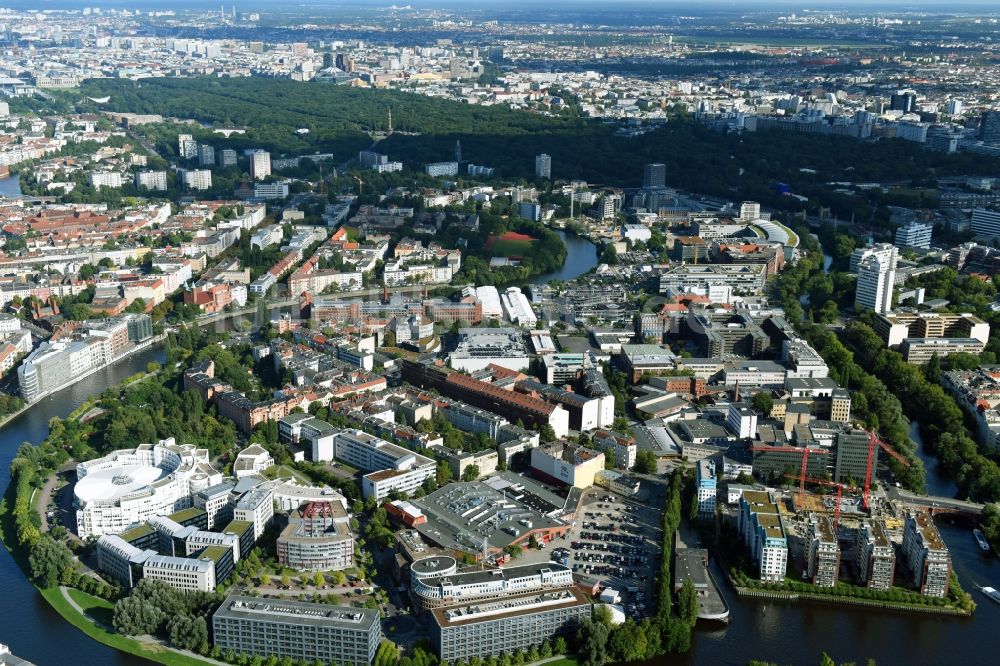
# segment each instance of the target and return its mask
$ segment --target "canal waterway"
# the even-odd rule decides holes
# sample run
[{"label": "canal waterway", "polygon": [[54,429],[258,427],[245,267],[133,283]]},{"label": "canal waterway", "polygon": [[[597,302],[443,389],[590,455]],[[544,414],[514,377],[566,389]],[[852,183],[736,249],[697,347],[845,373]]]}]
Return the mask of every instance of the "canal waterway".
[{"label": "canal waterway", "polygon": [[[8,645],[18,656],[41,666],[69,663],[81,666],[142,666],[152,662],[125,654],[96,642],[63,620],[35,590],[6,549],[0,548],[0,631],[0,642]],[[93,375],[41,401],[0,427],[0,493],[5,493],[10,482],[9,464],[23,442],[40,443],[48,435],[48,422],[53,417],[65,417],[90,397],[144,369],[149,361],[163,362],[165,355],[162,345],[143,351],[113,366]]]}]

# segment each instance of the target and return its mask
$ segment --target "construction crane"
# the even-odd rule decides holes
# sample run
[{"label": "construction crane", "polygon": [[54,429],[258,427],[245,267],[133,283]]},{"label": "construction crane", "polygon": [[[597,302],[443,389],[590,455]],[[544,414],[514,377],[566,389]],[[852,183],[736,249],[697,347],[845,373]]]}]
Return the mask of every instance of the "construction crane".
[{"label": "construction crane", "polygon": [[910,463],[905,458],[895,451],[887,444],[873,431],[868,431],[869,444],[865,478],[863,489],[863,508],[867,511],[870,507],[870,488],[874,470],[875,452],[877,448],[882,448],[905,467],[909,467]]},{"label": "construction crane", "polygon": [[802,460],[799,475],[799,490],[804,489],[804,485],[806,478],[807,463],[810,455],[829,455],[829,451],[825,449],[804,447],[786,446],[755,446],[751,447],[751,452],[792,453],[797,454],[802,456]]},{"label": "construction crane", "polygon": [[[816,484],[836,488],[837,492],[834,514],[834,526],[835,532],[838,528],[841,509],[841,499],[844,491],[855,492],[858,490],[856,487],[846,484],[829,480],[810,477],[807,477],[803,480]],[[785,475],[793,478],[793,475]]]}]

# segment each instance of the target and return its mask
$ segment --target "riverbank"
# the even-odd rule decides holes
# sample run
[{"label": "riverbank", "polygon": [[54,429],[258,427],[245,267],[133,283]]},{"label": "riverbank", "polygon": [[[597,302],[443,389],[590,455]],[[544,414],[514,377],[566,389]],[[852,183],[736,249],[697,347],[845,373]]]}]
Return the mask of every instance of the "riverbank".
[{"label": "riverbank", "polygon": [[957,617],[971,617],[974,613],[960,609],[950,608],[921,606],[902,602],[892,602],[831,595],[766,590],[749,588],[737,586],[730,582],[739,597],[758,599],[794,602],[804,601],[834,606],[862,606],[884,610],[910,612]]},{"label": "riverbank", "polygon": [[[27,555],[18,544],[17,530],[12,509],[17,503],[17,484],[9,484],[0,507],[0,541],[16,563],[25,579],[59,616],[92,639],[104,645],[149,661],[170,666],[216,666],[222,662],[208,661],[185,654],[158,643],[144,643],[108,630],[108,625],[95,617],[88,617],[86,608],[72,605],[62,586],[43,588],[30,581],[30,567]],[[110,614],[113,608],[111,602],[74,589],[73,593],[85,600],[90,608],[102,608],[105,612],[106,620],[110,622]],[[31,510],[37,510],[34,506],[34,490],[32,487]]]},{"label": "riverbank", "polygon": [[135,346],[104,364],[98,367],[93,368],[82,374],[74,377],[60,385],[39,395],[32,401],[28,404],[37,404],[47,397],[59,392],[97,373],[107,369],[128,358],[155,345],[163,342],[166,338],[166,334],[160,334],[135,345]]}]

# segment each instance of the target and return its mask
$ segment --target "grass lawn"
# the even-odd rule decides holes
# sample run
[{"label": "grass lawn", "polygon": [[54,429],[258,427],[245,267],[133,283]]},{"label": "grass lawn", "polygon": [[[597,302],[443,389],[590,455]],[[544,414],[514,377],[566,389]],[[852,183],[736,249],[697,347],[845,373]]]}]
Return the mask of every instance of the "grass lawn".
[{"label": "grass lawn", "polygon": [[113,621],[113,614],[114,604],[104,599],[96,597],[79,590],[70,588],[68,591],[69,596],[83,609],[85,616],[93,621],[101,623],[107,626],[111,626]]},{"label": "grass lawn", "polygon": [[790,228],[783,224],[775,222],[779,226],[787,232],[789,236],[789,240],[787,244],[790,247],[798,247],[799,243],[799,239],[796,233],[790,229]]},{"label": "grass lawn", "polygon": [[[211,666],[211,662],[170,651],[163,647],[147,645],[121,635],[108,632],[94,624],[90,619],[76,611],[65,598],[58,587],[39,591],[43,597],[65,620],[82,631],[94,640],[119,650],[168,666]],[[77,590],[70,590],[70,596],[92,617],[110,617],[111,604],[103,600]]]}]

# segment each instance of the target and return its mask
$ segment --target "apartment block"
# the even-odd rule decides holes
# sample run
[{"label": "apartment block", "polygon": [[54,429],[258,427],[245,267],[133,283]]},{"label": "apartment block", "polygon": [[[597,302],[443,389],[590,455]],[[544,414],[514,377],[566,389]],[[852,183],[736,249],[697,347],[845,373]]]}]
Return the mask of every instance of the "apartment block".
[{"label": "apartment block", "polygon": [[781,521],[778,508],[768,493],[759,491],[745,491],[740,499],[739,534],[758,567],[759,576],[762,581],[779,582],[785,579],[788,553],[787,540]]},{"label": "apartment block", "polygon": [[710,518],[715,515],[718,488],[716,466],[715,462],[707,459],[702,459],[697,463],[696,484],[696,498],[698,505],[698,514],[700,518]]},{"label": "apartment block", "polygon": [[814,585],[821,587],[835,587],[839,579],[839,575],[841,555],[835,528],[829,516],[811,514],[809,527],[810,533],[810,540],[807,558],[807,571]]},{"label": "apartment block", "polygon": [[930,514],[925,512],[910,512],[905,516],[904,533],[902,547],[903,555],[921,593],[928,596],[939,597],[946,597],[950,586],[951,565],[950,554],[936,527]]},{"label": "apartment block", "polygon": [[611,458],[618,469],[631,470],[635,465],[638,448],[634,436],[603,430],[596,430],[593,434],[592,439],[593,447],[598,450],[603,451],[606,457]]},{"label": "apartment block", "polygon": [[858,528],[855,549],[857,560],[857,565],[861,580],[869,588],[879,590],[889,590],[893,587],[896,562],[895,550],[893,544],[889,538],[885,524],[880,518],[864,523]]}]

